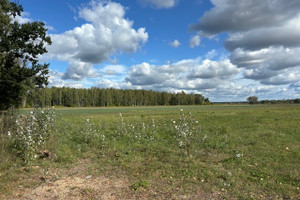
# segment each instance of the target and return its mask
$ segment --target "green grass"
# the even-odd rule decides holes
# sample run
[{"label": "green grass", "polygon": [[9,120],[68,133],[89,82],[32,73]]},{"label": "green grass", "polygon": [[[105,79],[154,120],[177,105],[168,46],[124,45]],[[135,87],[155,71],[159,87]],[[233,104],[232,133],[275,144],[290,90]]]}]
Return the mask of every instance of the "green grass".
[{"label": "green grass", "polygon": [[[217,194],[223,198],[232,199],[299,199],[300,189],[300,105],[216,105],[212,106],[140,107],[92,108],[57,108],[57,130],[52,136],[46,147],[56,155],[51,161],[34,161],[36,166],[42,164],[48,167],[70,167],[76,160],[91,158],[93,162],[89,166],[89,173],[96,175],[112,175],[117,173],[117,176],[128,178],[131,182],[130,186],[134,192],[154,192],[159,196],[164,197],[169,192],[178,197],[182,195],[196,195],[199,190],[203,190],[207,193]],[[171,119],[177,121],[180,109],[184,109],[184,113],[191,112],[199,123],[195,127],[200,130],[199,134],[193,136],[188,155],[185,148],[180,148],[174,136]],[[10,165],[18,159],[4,149],[8,146],[2,142],[0,149],[5,161],[0,163],[0,192],[8,192],[14,188],[7,186],[20,173],[16,170],[21,164]],[[86,119],[91,121],[93,130],[101,135],[105,134],[105,140],[98,136],[85,134],[89,128],[86,123]],[[120,135],[120,122],[119,113],[122,113],[127,132]],[[142,122],[147,126],[147,131],[142,131]],[[155,122],[155,128],[150,129],[153,118]]]}]

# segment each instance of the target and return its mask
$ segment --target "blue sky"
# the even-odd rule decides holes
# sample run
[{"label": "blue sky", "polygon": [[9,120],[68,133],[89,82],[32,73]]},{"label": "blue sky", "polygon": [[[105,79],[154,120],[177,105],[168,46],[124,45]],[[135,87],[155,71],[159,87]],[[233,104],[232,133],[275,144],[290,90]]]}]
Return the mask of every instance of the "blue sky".
[{"label": "blue sky", "polygon": [[300,98],[300,1],[296,0],[251,0],[247,1],[229,0],[118,0],[111,1],[99,0],[86,1],[80,0],[68,1],[64,0],[19,0],[24,8],[24,14],[16,19],[21,23],[39,20],[45,22],[53,44],[47,48],[48,53],[40,57],[40,61],[50,63],[50,71],[49,86],[87,88],[92,87],[134,89],[150,89],[159,91],[199,93],[213,101],[237,101],[246,100],[247,96],[256,95],[260,99],[279,99]]}]

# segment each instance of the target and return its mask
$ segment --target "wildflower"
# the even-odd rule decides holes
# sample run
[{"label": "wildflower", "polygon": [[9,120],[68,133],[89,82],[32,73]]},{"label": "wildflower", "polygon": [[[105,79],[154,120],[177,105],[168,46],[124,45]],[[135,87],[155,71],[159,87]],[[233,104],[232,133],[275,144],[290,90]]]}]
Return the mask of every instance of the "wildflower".
[{"label": "wildflower", "polygon": [[236,158],[239,158],[243,156],[243,154],[236,154]]},{"label": "wildflower", "polygon": [[11,136],[11,134],[9,130],[8,132],[8,136]]},{"label": "wildflower", "polygon": [[180,109],[181,112],[183,112],[183,109]]},{"label": "wildflower", "polygon": [[177,121],[173,121],[174,125],[176,122]]},{"label": "wildflower", "polygon": [[179,144],[180,147],[184,146],[184,145],[183,141],[180,141]]}]

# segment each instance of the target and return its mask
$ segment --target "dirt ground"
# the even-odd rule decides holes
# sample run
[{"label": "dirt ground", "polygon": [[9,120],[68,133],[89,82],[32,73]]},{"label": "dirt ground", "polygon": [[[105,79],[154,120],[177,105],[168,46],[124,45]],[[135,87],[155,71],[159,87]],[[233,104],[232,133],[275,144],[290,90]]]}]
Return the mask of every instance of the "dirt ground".
[{"label": "dirt ground", "polygon": [[[52,169],[47,172],[47,176],[41,176],[46,173],[40,168],[36,166],[31,168],[37,172],[35,178],[40,180],[36,187],[24,187],[20,185],[13,193],[11,196],[0,197],[0,199],[15,200],[90,200],[112,200],[119,199],[117,200],[144,199],[217,199],[221,199],[218,194],[207,194],[200,190],[197,194],[183,195],[176,193],[176,188],[172,191],[166,191],[162,188],[149,188],[147,189],[141,188],[137,191],[132,190],[130,181],[126,178],[122,176],[108,176],[110,177],[101,176],[87,175],[88,167],[92,160],[87,159],[80,161],[73,167],[64,171],[57,169]],[[20,170],[26,170],[25,168]]]}]

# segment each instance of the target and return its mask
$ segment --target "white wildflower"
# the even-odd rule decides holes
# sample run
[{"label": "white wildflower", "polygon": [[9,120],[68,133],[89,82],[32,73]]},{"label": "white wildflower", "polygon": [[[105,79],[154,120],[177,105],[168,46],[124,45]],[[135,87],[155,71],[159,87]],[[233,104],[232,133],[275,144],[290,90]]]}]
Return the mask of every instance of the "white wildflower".
[{"label": "white wildflower", "polygon": [[180,147],[184,146],[184,145],[183,141],[180,141],[179,144]]},{"label": "white wildflower", "polygon": [[238,154],[240,153],[236,154],[236,158],[244,157],[243,156],[243,154]]}]

